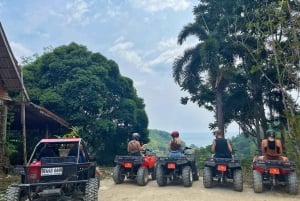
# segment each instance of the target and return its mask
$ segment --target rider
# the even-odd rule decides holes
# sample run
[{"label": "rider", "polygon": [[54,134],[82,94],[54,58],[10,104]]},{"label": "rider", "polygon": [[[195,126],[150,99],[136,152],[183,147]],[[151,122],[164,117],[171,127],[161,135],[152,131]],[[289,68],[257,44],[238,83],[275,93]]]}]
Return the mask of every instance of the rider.
[{"label": "rider", "polygon": [[214,133],[214,134],[216,138],[213,140],[211,148],[212,153],[214,153],[214,157],[217,158],[231,158],[232,156],[232,148],[228,140],[224,138],[224,137],[223,133],[219,130],[216,130]]},{"label": "rider", "polygon": [[175,131],[172,132],[171,135],[172,138],[169,143],[169,147],[170,155],[168,156],[173,157],[181,157],[182,155],[182,150],[181,139],[179,137],[179,132],[175,130]]},{"label": "rider", "polygon": [[272,129],[268,129],[266,132],[267,139],[263,139],[261,143],[261,150],[263,157],[263,159],[270,160],[288,160],[287,158],[282,156],[283,150],[281,141],[279,139],[275,139],[275,131]]},{"label": "rider", "polygon": [[143,149],[144,144],[142,147],[139,140],[140,138],[140,134],[138,133],[133,133],[132,136],[132,140],[128,142],[127,150],[130,155],[138,155],[138,156],[142,154],[140,153]]}]

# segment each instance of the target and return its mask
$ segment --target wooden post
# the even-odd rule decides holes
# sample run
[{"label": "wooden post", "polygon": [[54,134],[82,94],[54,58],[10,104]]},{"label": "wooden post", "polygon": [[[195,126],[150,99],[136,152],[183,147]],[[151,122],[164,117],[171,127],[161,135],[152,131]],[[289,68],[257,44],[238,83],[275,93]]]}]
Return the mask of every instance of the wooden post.
[{"label": "wooden post", "polygon": [[7,106],[2,102],[4,101],[0,100],[0,165],[2,170],[3,170],[8,167],[9,161],[7,154],[6,147],[6,140],[7,132],[6,128],[7,122]]},{"label": "wooden post", "polygon": [[21,118],[22,128],[23,144],[23,155],[24,165],[28,164],[27,163],[27,148],[26,143],[27,145],[26,134],[26,122],[25,111],[26,113],[25,106],[24,96],[22,93],[22,101],[23,99],[21,106]]}]

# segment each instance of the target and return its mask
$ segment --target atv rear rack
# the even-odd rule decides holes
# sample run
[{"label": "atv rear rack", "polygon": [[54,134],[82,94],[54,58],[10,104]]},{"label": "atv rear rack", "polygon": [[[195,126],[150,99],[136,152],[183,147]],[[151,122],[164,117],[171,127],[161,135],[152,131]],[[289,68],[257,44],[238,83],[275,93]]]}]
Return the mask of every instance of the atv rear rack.
[{"label": "atv rear rack", "polygon": [[125,162],[131,162],[136,165],[136,164],[140,164],[144,162],[145,161],[144,157],[140,156],[121,156],[117,155],[114,160],[115,163],[119,164],[123,164]]},{"label": "atv rear rack", "polygon": [[174,158],[168,157],[160,157],[157,159],[157,163],[159,164],[174,163],[179,164],[177,165],[188,163],[186,162],[190,160],[185,156],[181,156],[183,157]]}]

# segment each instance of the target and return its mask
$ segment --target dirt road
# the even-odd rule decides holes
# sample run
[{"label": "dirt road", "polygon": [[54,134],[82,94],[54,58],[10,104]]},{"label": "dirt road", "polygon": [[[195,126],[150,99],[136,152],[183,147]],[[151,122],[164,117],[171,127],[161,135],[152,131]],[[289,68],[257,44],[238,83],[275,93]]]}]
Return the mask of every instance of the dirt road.
[{"label": "dirt road", "polygon": [[194,182],[192,187],[188,188],[182,186],[182,184],[170,184],[164,187],[159,187],[156,182],[150,180],[147,185],[142,187],[137,185],[134,181],[130,181],[126,180],[123,184],[116,185],[111,178],[106,178],[101,181],[99,193],[99,201],[169,201],[300,201],[300,195],[294,196],[290,195],[286,193],[281,189],[267,190],[262,193],[258,194],[253,192],[253,190],[250,186],[244,185],[244,189],[243,192],[236,192],[232,190],[232,186],[223,186],[217,185],[210,189],[204,188],[201,177],[198,181]]}]

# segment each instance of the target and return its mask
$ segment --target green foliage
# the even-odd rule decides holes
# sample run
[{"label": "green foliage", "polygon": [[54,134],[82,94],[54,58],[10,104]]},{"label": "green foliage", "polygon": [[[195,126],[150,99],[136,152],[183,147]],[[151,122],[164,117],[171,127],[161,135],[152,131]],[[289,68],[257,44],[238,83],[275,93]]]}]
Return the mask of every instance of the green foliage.
[{"label": "green foliage", "polygon": [[246,137],[246,136],[241,134],[235,137],[232,137],[230,141],[234,151],[234,154],[240,158],[242,160],[252,160],[253,156],[254,156],[258,153],[257,152],[255,141],[256,139],[251,136]]},{"label": "green foliage", "polygon": [[150,141],[147,146],[149,149],[156,153],[157,156],[164,156],[168,155],[169,152],[168,149],[170,138],[170,133],[164,131],[152,129],[149,130],[149,135]]},{"label": "green foliage", "polygon": [[81,129],[76,129],[76,136],[81,136],[88,144],[90,151],[95,152],[98,164],[112,164],[114,156],[126,152],[126,143],[132,132],[140,132],[142,142],[148,142],[148,120],[143,99],[139,98],[133,86],[133,81],[126,77],[121,76],[118,66],[114,61],[107,59],[99,53],[93,53],[87,50],[85,46],[79,45],[73,42],[68,45],[61,46],[46,52],[41,56],[36,56],[36,59],[28,62],[23,68],[24,81],[28,91],[31,101],[46,108],[62,117],[73,126]]}]

